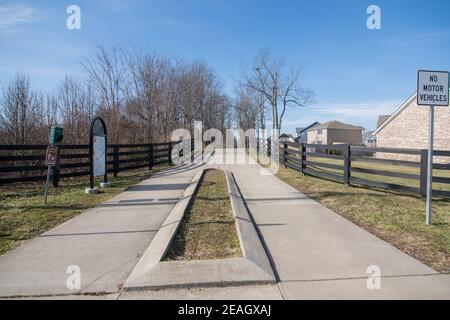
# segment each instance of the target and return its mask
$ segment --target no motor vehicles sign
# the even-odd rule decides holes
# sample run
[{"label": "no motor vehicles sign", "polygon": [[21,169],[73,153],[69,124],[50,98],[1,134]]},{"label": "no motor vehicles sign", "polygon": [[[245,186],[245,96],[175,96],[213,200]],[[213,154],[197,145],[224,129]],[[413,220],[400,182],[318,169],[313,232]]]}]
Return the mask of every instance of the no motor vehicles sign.
[{"label": "no motor vehicles sign", "polygon": [[420,70],[418,73],[418,79],[417,102],[418,105],[433,106],[449,106],[449,72],[428,71]]}]

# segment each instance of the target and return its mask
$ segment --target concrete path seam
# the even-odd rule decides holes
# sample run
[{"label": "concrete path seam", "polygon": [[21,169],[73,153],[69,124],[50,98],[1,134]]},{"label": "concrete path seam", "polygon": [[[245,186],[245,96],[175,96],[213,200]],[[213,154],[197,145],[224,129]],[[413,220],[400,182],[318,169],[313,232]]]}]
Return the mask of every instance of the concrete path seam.
[{"label": "concrete path seam", "polygon": [[[105,273],[100,276],[84,287],[85,288],[80,289],[79,293],[83,293],[85,291],[96,282],[98,281],[109,274],[117,270],[130,263],[139,259],[141,257],[137,257],[127,261],[113,269]],[[108,292],[111,293],[116,293],[122,288],[117,288],[118,290],[114,292]]]},{"label": "concrete path seam", "polygon": [[[316,279],[294,280],[286,280],[280,281],[283,283],[290,283],[311,282],[325,282],[330,281],[351,280],[357,280],[368,279],[368,275],[367,277],[350,277],[334,278]],[[450,274],[432,273],[430,274],[422,274],[400,275],[392,275],[380,276],[381,279],[386,278],[399,278],[426,277],[447,276]]]},{"label": "concrete path seam", "polygon": [[287,300],[284,294],[282,289],[281,284],[279,281],[277,284],[276,283],[278,289],[279,289],[280,294],[283,300]]}]

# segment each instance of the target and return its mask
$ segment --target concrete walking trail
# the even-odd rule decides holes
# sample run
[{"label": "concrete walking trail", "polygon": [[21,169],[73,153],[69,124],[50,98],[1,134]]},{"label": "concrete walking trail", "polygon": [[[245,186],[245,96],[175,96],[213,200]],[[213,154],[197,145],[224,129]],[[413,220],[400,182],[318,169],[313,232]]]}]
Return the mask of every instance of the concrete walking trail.
[{"label": "concrete walking trail", "polygon": [[[194,165],[165,170],[134,186],[110,200],[66,222],[0,257],[0,297],[15,296],[42,296],[71,294],[108,293],[118,292],[120,288],[151,241],[165,219],[191,181],[196,172]],[[72,265],[81,267],[81,290],[69,290],[65,284],[69,276],[66,271]]]},{"label": "concrete walking trail", "polygon": [[[359,227],[310,198],[268,172],[261,174],[262,168],[254,162],[249,165],[232,165],[227,168],[233,172],[250,211],[261,233],[273,262],[279,281],[278,286],[284,299],[336,299],[381,298],[436,299],[441,298],[450,299],[450,275],[442,275],[437,272]],[[369,266],[378,266],[382,277],[380,290],[368,290],[367,285],[368,274],[367,270]]]},{"label": "concrete walking trail", "polygon": [[[121,287],[176,202],[201,166],[185,166],[172,168],[154,176],[107,202],[67,222],[45,234],[0,257],[0,297],[52,296],[56,298],[153,299],[399,299],[450,299],[450,275],[440,274],[309,198],[251,161],[247,164],[219,165],[210,164],[205,166],[218,166],[232,171],[262,238],[279,281],[276,285],[217,288],[177,289],[136,292],[122,292]],[[79,265],[82,273],[82,288],[78,291],[68,290],[66,286],[68,265]],[[381,289],[369,290],[367,286],[369,266],[378,266],[381,273]],[[225,150],[225,155],[242,160],[247,156],[242,150]],[[222,150],[217,150],[215,158],[222,155]],[[89,296],[89,294],[104,294],[101,296]]]}]

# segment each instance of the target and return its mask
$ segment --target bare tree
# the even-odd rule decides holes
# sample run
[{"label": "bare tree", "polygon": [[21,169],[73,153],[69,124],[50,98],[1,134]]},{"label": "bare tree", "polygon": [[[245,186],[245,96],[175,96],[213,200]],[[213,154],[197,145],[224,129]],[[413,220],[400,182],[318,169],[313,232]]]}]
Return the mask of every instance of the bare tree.
[{"label": "bare tree", "polygon": [[312,92],[300,84],[301,76],[301,68],[294,66],[288,66],[283,59],[279,59],[274,57],[266,50],[259,53],[255,59],[251,69],[243,72],[242,77],[241,85],[251,90],[256,94],[260,94],[270,106],[272,121],[272,129],[280,133],[284,116],[288,107],[301,107],[311,102]]},{"label": "bare tree", "polygon": [[60,111],[59,117],[61,122],[65,129],[65,142],[73,144],[80,144],[87,143],[89,135],[90,121],[95,114],[97,102],[95,97],[94,90],[89,84],[84,83],[77,77],[66,76],[59,84],[57,90],[57,99]]},{"label": "bare tree", "polygon": [[93,54],[82,62],[82,65],[86,71],[88,80],[97,90],[99,95],[100,101],[99,113],[103,114],[107,121],[108,131],[110,136],[111,142],[119,143],[121,139],[121,111],[124,101],[124,87],[127,69],[126,68],[123,50],[113,46],[109,47],[97,46]]},{"label": "bare tree", "polygon": [[240,87],[236,89],[236,95],[234,107],[235,107],[235,115],[237,124],[239,128],[246,130],[252,128],[256,128],[258,117],[258,106],[254,104],[252,97],[252,93],[244,87]]},{"label": "bare tree", "polygon": [[38,96],[36,92],[32,90],[29,79],[27,75],[18,73],[14,78],[10,80],[7,86],[2,89],[0,105],[0,125],[3,129],[5,133],[7,143],[14,144],[24,144],[39,140],[39,136],[35,135],[36,131],[41,128],[43,124],[41,115],[43,110],[43,105],[42,101]]},{"label": "bare tree", "polygon": [[157,136],[160,131],[162,124],[166,124],[166,120],[162,118],[162,112],[167,111],[163,107],[167,98],[168,80],[173,72],[172,61],[168,58],[162,57],[155,52],[145,53],[134,51],[127,53],[126,57],[127,65],[130,75],[130,79],[125,89],[127,105],[127,111],[138,123],[144,139],[149,142],[158,140]]}]

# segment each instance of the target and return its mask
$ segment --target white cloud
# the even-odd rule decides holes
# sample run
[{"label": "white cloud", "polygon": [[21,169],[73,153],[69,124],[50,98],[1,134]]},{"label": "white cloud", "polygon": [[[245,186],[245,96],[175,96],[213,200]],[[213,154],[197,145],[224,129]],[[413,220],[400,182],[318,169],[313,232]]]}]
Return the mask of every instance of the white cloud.
[{"label": "white cloud", "polygon": [[450,37],[450,30],[445,29],[443,30],[437,30],[424,32],[416,34],[412,34],[406,33],[396,37],[385,37],[381,39],[382,43],[392,48],[418,46],[418,45],[422,46],[426,44],[429,45],[441,43],[447,41]]},{"label": "white cloud", "polygon": [[341,103],[325,105],[318,105],[312,107],[313,111],[320,113],[324,115],[332,115],[338,117],[349,117],[365,119],[374,117],[379,115],[386,114],[391,114],[396,108],[400,106],[403,101],[399,100],[391,100],[387,101],[369,102],[359,103],[355,103],[347,104]]},{"label": "white cloud", "polygon": [[290,110],[283,121],[283,126],[285,125],[287,130],[294,131],[296,127],[300,127],[308,125],[315,121],[322,122],[333,120],[339,121],[355,125],[359,125],[369,129],[374,128],[376,124],[379,115],[386,115],[391,114],[405,101],[401,100],[388,100],[384,101],[373,101],[357,103],[335,103],[314,105],[309,107],[294,110]]},{"label": "white cloud", "polygon": [[0,29],[6,29],[18,24],[32,21],[33,17],[35,13],[35,9],[28,5],[22,4],[17,5],[0,5]]}]

